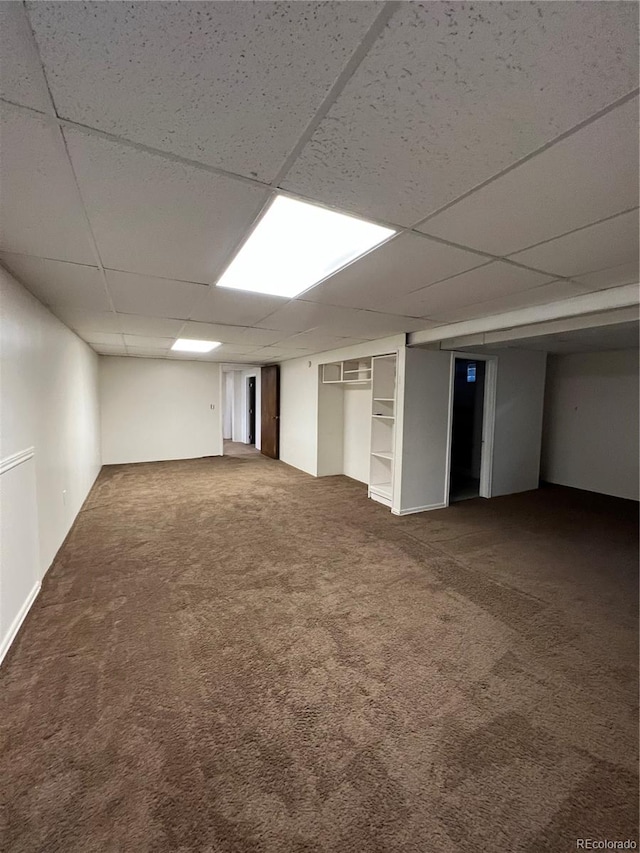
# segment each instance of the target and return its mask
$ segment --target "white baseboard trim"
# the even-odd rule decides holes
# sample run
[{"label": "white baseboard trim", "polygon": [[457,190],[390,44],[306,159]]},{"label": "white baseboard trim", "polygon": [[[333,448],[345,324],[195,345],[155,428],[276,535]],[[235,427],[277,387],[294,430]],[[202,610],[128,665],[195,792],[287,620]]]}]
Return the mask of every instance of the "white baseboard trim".
[{"label": "white baseboard trim", "polygon": [[15,453],[1,460],[0,461],[0,474],[2,474],[33,457],[35,452],[34,447],[30,447]]},{"label": "white baseboard trim", "polygon": [[38,581],[33,587],[13,621],[7,634],[0,643],[0,666],[3,660],[15,638],[32,605],[40,591],[42,582]]},{"label": "white baseboard trim", "polygon": [[396,510],[392,509],[392,513],[396,515],[401,516],[427,511],[438,509],[446,508],[448,504],[444,503],[438,503],[436,504],[414,507],[402,510]]},{"label": "white baseboard trim", "polygon": [[392,499],[382,495],[374,490],[370,489],[368,494],[369,498],[387,507],[391,508],[392,504]]}]

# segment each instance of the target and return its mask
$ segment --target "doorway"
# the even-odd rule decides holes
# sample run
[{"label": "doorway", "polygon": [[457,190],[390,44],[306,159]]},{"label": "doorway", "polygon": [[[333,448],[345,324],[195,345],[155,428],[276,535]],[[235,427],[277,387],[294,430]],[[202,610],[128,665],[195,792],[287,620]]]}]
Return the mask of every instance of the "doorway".
[{"label": "doorway", "polygon": [[247,443],[250,445],[255,445],[256,437],[256,376],[251,376],[247,378]]},{"label": "doorway", "polygon": [[449,491],[449,503],[479,497],[481,493],[481,475],[482,467],[486,361],[456,357],[454,366]]}]

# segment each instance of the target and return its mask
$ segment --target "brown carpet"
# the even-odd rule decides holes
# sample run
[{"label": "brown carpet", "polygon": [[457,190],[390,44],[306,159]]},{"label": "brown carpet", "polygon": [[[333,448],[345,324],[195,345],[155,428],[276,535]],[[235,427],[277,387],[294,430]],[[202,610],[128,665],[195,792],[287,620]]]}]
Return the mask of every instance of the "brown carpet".
[{"label": "brown carpet", "polygon": [[104,468],[0,673],[2,847],[4,851],[235,853],[459,853],[576,850],[576,838],[637,839],[637,507],[626,502],[555,487],[494,501],[473,500],[445,510],[398,519],[367,498],[364,486],[341,476],[317,480],[258,455]]}]

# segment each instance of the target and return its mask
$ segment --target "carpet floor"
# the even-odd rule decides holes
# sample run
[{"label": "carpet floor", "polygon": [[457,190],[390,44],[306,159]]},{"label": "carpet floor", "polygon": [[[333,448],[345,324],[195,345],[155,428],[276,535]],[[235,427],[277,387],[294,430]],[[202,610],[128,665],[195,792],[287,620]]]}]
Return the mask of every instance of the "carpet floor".
[{"label": "carpet floor", "polygon": [[281,463],[253,454],[210,459],[104,467],[0,672],[1,849],[7,853],[426,853],[572,851],[578,838],[637,840],[638,798],[638,550],[637,507],[628,502],[555,487],[510,497],[462,502],[446,510],[399,518],[366,497],[366,487],[344,477],[314,479]]}]

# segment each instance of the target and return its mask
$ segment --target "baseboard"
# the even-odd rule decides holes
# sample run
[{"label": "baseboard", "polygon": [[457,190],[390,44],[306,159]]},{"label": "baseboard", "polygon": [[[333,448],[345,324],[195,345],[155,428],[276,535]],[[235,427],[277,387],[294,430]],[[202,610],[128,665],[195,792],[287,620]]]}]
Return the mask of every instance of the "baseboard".
[{"label": "baseboard", "polygon": [[13,621],[7,634],[0,643],[0,666],[3,660],[19,631],[22,624],[41,589],[41,583],[39,580],[33,587]]},{"label": "baseboard", "polygon": [[427,511],[445,508],[447,507],[447,503],[436,503],[438,504],[427,505],[415,507],[410,508],[401,510],[396,510],[392,509],[392,513],[395,515],[401,516]]}]

